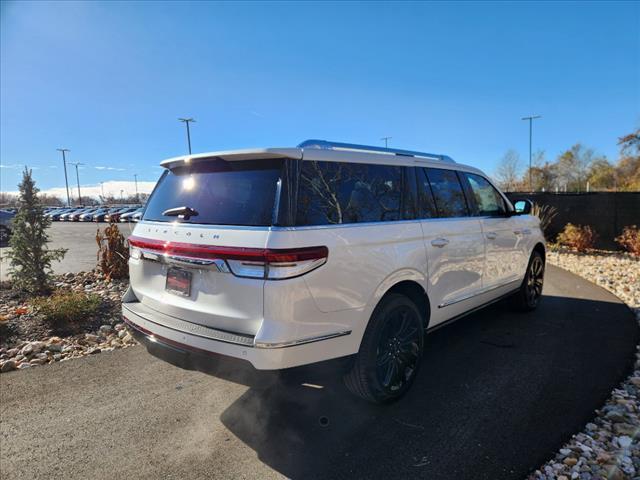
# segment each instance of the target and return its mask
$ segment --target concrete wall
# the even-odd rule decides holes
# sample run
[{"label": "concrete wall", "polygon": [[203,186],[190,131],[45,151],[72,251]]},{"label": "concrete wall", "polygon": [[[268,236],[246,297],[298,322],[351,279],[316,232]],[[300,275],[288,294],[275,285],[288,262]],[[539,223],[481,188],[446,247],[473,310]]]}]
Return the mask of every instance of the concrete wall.
[{"label": "concrete wall", "polygon": [[510,200],[526,198],[540,205],[551,205],[557,209],[558,214],[552,223],[550,230],[553,239],[564,227],[568,223],[591,226],[598,233],[599,237],[596,247],[610,250],[619,249],[618,245],[614,242],[614,238],[621,233],[623,227],[636,224],[640,228],[640,192],[620,192],[568,193],[514,193],[506,193]]}]

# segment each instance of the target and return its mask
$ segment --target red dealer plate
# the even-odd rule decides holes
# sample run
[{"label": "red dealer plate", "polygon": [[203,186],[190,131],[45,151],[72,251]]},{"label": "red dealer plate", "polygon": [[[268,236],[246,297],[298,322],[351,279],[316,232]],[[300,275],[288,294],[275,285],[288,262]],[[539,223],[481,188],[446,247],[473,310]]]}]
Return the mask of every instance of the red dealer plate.
[{"label": "red dealer plate", "polygon": [[165,287],[168,292],[182,296],[188,297],[190,296],[192,273],[188,271],[176,268],[170,268],[167,272],[166,283]]}]

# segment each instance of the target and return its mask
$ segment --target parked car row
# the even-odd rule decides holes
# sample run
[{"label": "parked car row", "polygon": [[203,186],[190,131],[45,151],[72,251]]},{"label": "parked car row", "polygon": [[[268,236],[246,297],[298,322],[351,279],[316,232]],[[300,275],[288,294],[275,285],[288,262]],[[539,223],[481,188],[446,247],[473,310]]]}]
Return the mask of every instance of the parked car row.
[{"label": "parked car row", "polygon": [[0,210],[0,245],[5,245],[9,240],[12,230],[12,222],[15,215],[15,211],[5,210]]},{"label": "parked car row", "polygon": [[52,221],[79,222],[138,222],[142,214],[143,207],[139,206],[111,207],[96,206],[90,207],[56,208],[45,211],[45,215],[49,217]]}]

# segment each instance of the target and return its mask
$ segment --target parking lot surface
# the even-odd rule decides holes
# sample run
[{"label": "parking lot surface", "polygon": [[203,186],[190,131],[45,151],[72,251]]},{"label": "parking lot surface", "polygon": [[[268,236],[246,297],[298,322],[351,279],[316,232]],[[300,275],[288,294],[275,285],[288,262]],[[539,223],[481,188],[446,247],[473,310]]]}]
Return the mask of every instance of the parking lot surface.
[{"label": "parking lot surface", "polygon": [[401,400],[389,406],[372,406],[346,393],[332,363],[299,369],[284,382],[220,360],[212,361],[218,376],[182,369],[153,357],[142,346],[0,375],[0,441],[2,477],[15,479],[82,478],[350,478],[506,479],[521,478],[547,460],[574,433],[580,430],[630,369],[639,333],[633,314],[613,295],[567,272],[549,266],[542,305],[535,313],[515,314],[502,302],[428,335],[424,360],[413,389]]},{"label": "parking lot surface", "polygon": [[[89,271],[96,267],[97,259],[97,244],[95,239],[97,228],[105,229],[106,223],[97,224],[92,222],[53,222],[48,232],[50,239],[48,247],[52,249],[63,248],[68,249],[67,253],[62,261],[52,263],[54,273],[58,274],[70,272],[76,273],[82,271]],[[8,248],[3,246],[0,250],[0,280],[7,280],[9,263],[5,254]],[[125,237],[129,236],[136,223],[121,223],[117,225]]]}]

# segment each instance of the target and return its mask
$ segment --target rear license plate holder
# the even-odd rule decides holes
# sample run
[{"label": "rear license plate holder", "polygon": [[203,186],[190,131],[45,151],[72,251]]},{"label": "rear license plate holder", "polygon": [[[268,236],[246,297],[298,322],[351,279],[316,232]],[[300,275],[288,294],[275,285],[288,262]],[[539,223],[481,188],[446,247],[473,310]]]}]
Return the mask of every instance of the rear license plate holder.
[{"label": "rear license plate holder", "polygon": [[192,273],[186,270],[177,268],[171,268],[167,269],[165,290],[173,294],[185,297],[189,297],[191,293]]}]

